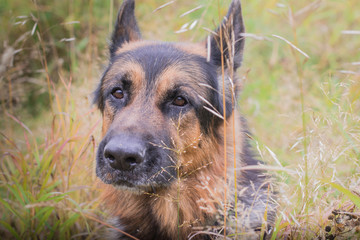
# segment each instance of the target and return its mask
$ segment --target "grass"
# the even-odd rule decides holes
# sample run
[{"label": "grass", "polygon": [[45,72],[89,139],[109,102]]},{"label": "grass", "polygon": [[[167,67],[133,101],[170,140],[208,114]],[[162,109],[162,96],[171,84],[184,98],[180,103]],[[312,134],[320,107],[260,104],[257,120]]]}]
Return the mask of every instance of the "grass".
[{"label": "grass", "polygon": [[[357,0],[337,1],[326,0],[320,1],[283,1],[271,0],[267,1],[243,1],[243,12],[248,32],[244,61],[241,71],[243,86],[239,105],[248,122],[253,138],[254,147],[278,182],[278,214],[272,239],[284,238],[297,239],[308,238],[360,238],[360,74],[359,70],[360,40],[358,21],[360,13],[357,9]],[[0,128],[1,169],[0,180],[0,232],[5,239],[44,238],[55,239],[86,238],[90,239],[100,237],[105,224],[98,200],[99,193],[93,168],[96,146],[100,140],[101,117],[91,104],[91,93],[99,79],[102,64],[106,64],[106,38],[120,2],[91,0],[88,4],[78,1],[59,1],[51,3],[14,0],[0,2],[1,27],[4,34],[0,34],[2,59],[0,67],[0,99],[1,103]],[[217,25],[218,14],[225,15],[229,1],[221,2],[218,11],[218,1],[187,1],[175,2],[153,12],[151,12],[168,1],[137,1],[137,14],[144,38],[170,41],[203,40],[208,32],[203,28],[212,29]],[[181,18],[180,15],[199,6],[203,6]]]}]

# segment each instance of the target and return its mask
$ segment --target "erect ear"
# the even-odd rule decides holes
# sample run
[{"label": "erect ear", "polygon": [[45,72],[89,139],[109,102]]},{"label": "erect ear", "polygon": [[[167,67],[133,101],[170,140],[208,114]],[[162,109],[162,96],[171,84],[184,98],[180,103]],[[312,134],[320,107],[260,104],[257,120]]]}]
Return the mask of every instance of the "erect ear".
[{"label": "erect ear", "polygon": [[[210,60],[217,66],[221,67],[222,61],[222,55],[223,57],[223,63],[225,68],[233,67],[234,72],[241,64],[245,40],[244,39],[243,33],[245,33],[245,29],[242,17],[241,5],[240,0],[233,0],[230,6],[227,14],[223,21],[216,31],[215,30],[216,34],[213,34],[210,39]],[[220,53],[223,52],[223,55]]]},{"label": "erect ear", "polygon": [[[241,64],[243,53],[245,40],[243,34],[245,33],[245,29],[242,17],[241,5],[240,0],[232,0],[232,1],[227,14],[223,21],[220,25],[210,37],[210,42],[208,41],[207,45],[210,61],[212,63],[217,67],[218,77],[219,106],[218,110],[221,115],[223,115],[225,110],[227,119],[233,112],[236,102],[232,100],[233,94],[236,94],[238,85],[236,75],[234,74],[236,70]],[[224,67],[224,71],[222,74],[222,63]],[[225,104],[224,106],[223,97],[225,97]],[[224,92],[226,96],[222,96]]]},{"label": "erect ear", "polygon": [[135,0],[124,0],[122,4],[118,13],[113,34],[112,35],[112,39],[110,47],[110,53],[112,58],[117,49],[126,42],[135,41],[141,39],[141,35],[136,19],[134,12],[135,8]]}]

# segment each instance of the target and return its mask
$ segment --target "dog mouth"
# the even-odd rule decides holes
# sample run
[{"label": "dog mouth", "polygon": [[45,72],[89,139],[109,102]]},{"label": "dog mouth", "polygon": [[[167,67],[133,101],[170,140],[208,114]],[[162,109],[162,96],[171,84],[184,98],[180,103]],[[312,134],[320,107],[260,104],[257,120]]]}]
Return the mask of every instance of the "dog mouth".
[{"label": "dog mouth", "polygon": [[104,183],[109,184],[122,189],[141,190],[149,191],[159,188],[168,186],[176,177],[176,170],[175,165],[173,162],[174,156],[171,156],[172,153],[166,150],[150,144],[144,144],[131,140],[125,138],[125,141],[129,143],[128,145],[122,144],[124,142],[124,137],[120,142],[116,139],[108,140],[104,139],[99,146],[96,158],[96,174]]}]

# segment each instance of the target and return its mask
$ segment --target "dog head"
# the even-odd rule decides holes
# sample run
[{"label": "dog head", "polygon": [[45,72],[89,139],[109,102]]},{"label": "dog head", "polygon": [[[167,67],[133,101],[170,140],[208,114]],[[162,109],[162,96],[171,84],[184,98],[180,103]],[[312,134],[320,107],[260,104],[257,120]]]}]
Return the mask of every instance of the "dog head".
[{"label": "dog head", "polygon": [[133,189],[148,189],[167,186],[181,174],[185,174],[207,164],[209,151],[217,151],[209,148],[209,141],[221,141],[219,131],[225,118],[229,117],[233,111],[232,97],[233,87],[236,83],[233,73],[241,64],[244,41],[242,34],[244,30],[240,2],[236,0],[232,2],[226,17],[214,34],[208,38],[205,44],[190,44],[143,41],[134,14],[134,0],[124,0],[118,14],[110,46],[110,62],[95,93],[95,102],[103,114],[103,139],[98,147],[96,172],[98,177],[105,183]]}]

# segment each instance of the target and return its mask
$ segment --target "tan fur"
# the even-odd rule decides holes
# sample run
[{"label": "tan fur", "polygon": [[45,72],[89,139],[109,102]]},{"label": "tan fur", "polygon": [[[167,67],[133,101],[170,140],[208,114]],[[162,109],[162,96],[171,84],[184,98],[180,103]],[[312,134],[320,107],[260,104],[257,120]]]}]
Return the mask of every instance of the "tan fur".
[{"label": "tan fur", "polygon": [[[193,77],[181,70],[182,66],[174,65],[167,68],[157,79],[156,92],[155,98],[144,106],[145,99],[141,98],[144,85],[144,72],[139,65],[130,62],[119,62],[110,70],[105,83],[119,72],[127,72],[138,90],[134,100],[131,104],[131,114],[126,114],[127,108],[122,110],[127,117],[121,121],[122,126],[136,122],[144,115],[148,116],[147,121],[153,123],[153,128],[160,128],[167,125],[171,127],[172,137],[179,160],[177,167],[178,173],[178,179],[168,188],[155,193],[146,193],[138,194],[128,191],[119,190],[112,186],[104,185],[103,199],[112,213],[122,219],[136,219],[140,222],[132,222],[132,226],[138,226],[140,231],[152,231],[146,227],[152,225],[146,222],[151,220],[147,215],[149,210],[163,231],[168,233],[175,240],[180,233],[181,239],[185,239],[191,233],[192,227],[203,226],[207,216],[215,213],[218,205],[224,200],[224,181],[222,173],[224,168],[223,156],[224,146],[218,144],[215,139],[204,139],[201,134],[199,122],[193,110],[183,115],[176,121],[166,124],[161,117],[161,112],[153,113],[157,110],[155,103],[161,100],[165,93],[170,89],[180,80],[189,84],[191,89],[197,90],[197,94],[205,96],[204,88],[199,85]],[[180,49],[189,53],[203,55],[204,49],[199,48],[199,45],[190,45],[176,44]],[[129,44],[125,44],[117,53],[127,51],[150,44],[149,42],[136,42]],[[110,113],[111,109],[105,111],[104,117],[103,134],[106,132],[113,117]],[[230,146],[228,150],[228,167],[232,170],[233,162],[233,150]],[[232,132],[229,130],[227,143],[232,146]],[[236,132],[240,132],[240,123],[237,122],[238,128]],[[223,134],[223,130],[221,126],[218,133]],[[232,116],[228,124],[232,125]],[[180,217],[178,226],[177,216]]]},{"label": "tan fur", "polygon": [[143,41],[139,40],[141,41],[128,42],[124,43],[121,47],[117,49],[116,54],[116,55],[133,50],[137,48],[150,45],[156,43],[152,41]]},{"label": "tan fur", "polygon": [[193,43],[176,43],[175,46],[176,47],[181,50],[187,53],[201,56],[206,58],[207,56],[207,50],[206,52],[205,43],[204,45]]},{"label": "tan fur", "polygon": [[129,75],[128,77],[130,78],[135,89],[142,89],[144,81],[145,75],[144,71],[140,65],[139,63],[128,61],[117,61],[114,65],[105,76],[103,88],[108,88],[109,84],[115,85],[114,88],[117,82],[112,80],[120,73],[124,73]]},{"label": "tan fur", "polygon": [[183,62],[182,64],[172,65],[165,69],[159,77],[157,81],[157,87],[156,91],[158,96],[163,96],[167,90],[172,89],[176,84],[181,83],[186,83],[186,89],[191,90],[187,92],[190,94],[200,95],[205,98],[207,89],[199,85],[199,79],[204,78],[202,74],[197,65],[192,66],[192,74],[183,71],[183,69],[187,67]]},{"label": "tan fur", "polygon": [[[216,212],[218,207],[224,200],[224,187],[226,186],[222,173],[224,170],[224,165],[223,156],[224,146],[217,143],[215,139],[200,139],[197,144],[201,143],[201,149],[191,149],[179,155],[182,163],[179,167],[178,179],[173,182],[171,186],[156,193],[143,193],[139,194],[118,189],[110,185],[103,184],[104,191],[102,195],[102,199],[113,214],[126,221],[131,219],[131,226],[138,226],[138,231],[148,232],[152,230],[147,227],[152,225],[149,223],[155,218],[159,225],[162,231],[166,232],[173,239],[177,239],[180,234],[180,239],[187,239],[193,228],[212,224],[203,221]],[[227,128],[227,164],[228,172],[233,173],[233,149],[232,142],[233,138],[232,134],[232,121],[233,117],[230,117]],[[241,132],[241,126],[240,121],[236,121],[236,132]],[[182,139],[185,141],[189,140],[185,137],[176,140]],[[179,222],[179,226],[177,219],[178,215],[180,217]],[[243,144],[237,143],[238,148]],[[222,126],[218,131],[223,131]],[[237,137],[238,140],[244,137]]]},{"label": "tan fur", "polygon": [[112,123],[113,119],[114,110],[112,108],[107,102],[105,105],[103,117],[102,134],[103,138],[104,137],[106,133],[109,128],[111,123]]},{"label": "tan fur", "polygon": [[[125,0],[119,12],[110,48],[111,59],[109,67],[98,91],[98,104],[103,114],[103,126],[102,131],[104,138],[100,145],[97,157],[97,174],[102,181],[111,185],[100,183],[103,189],[102,200],[113,219],[114,226],[141,239],[187,239],[198,230],[206,230],[207,236],[197,235],[191,239],[211,239],[211,233],[232,234],[229,225],[224,230],[222,222],[225,218],[236,219],[237,229],[242,233],[253,232],[262,228],[269,198],[268,179],[263,175],[263,171],[238,171],[243,166],[255,166],[262,163],[254,158],[249,148],[246,130],[237,108],[234,93],[238,84],[234,76],[236,70],[241,64],[244,42],[241,35],[244,31],[240,1],[236,0],[232,1],[227,16],[214,35],[209,36],[208,41],[199,44],[185,43],[168,43],[140,40],[141,36],[134,13],[135,0]],[[115,99],[100,94],[121,86],[120,76],[131,82],[129,89],[124,83],[124,93],[127,98]],[[216,112],[231,111],[231,115],[224,113],[224,120],[218,120]],[[177,97],[182,97],[189,100],[188,105],[179,104]],[[121,239],[123,234],[113,234],[113,239]],[[203,111],[207,109],[212,109],[213,116]],[[224,93],[226,105],[221,99]],[[267,215],[272,218],[274,211]]]}]

